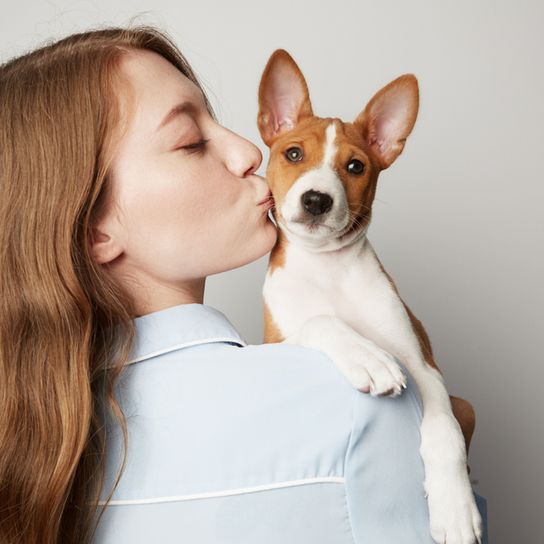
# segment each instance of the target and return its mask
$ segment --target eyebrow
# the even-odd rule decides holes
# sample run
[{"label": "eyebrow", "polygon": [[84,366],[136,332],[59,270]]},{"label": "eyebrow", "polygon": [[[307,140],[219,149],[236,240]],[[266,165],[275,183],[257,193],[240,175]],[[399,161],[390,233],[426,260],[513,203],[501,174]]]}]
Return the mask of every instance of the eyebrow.
[{"label": "eyebrow", "polygon": [[190,112],[194,112],[197,108],[195,104],[189,100],[186,100],[174,106],[167,114],[161,122],[157,127],[154,132],[158,132],[162,128],[169,123],[174,119],[183,114]]}]

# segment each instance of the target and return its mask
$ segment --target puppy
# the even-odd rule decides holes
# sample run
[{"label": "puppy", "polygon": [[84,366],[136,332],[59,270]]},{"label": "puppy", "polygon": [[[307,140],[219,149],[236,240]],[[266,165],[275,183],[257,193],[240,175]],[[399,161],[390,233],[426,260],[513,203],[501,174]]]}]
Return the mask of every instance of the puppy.
[{"label": "puppy", "polygon": [[[411,74],[402,75],[378,91],[352,123],[346,123],[337,118],[321,118],[313,115],[307,84],[297,64],[285,50],[279,49],[271,55],[260,81],[258,125],[262,139],[271,150],[266,175],[274,202],[271,213],[278,228],[278,239],[271,253],[263,289],[265,320],[264,341],[297,344],[321,350],[328,355],[356,388],[372,395],[398,395],[407,384],[397,360],[404,364],[417,384],[423,404],[420,451],[425,469],[424,487],[428,498],[432,538],[439,544],[472,544],[481,541],[482,524],[468,476],[467,451],[474,426],[474,411],[466,401],[448,395],[442,375],[433,358],[430,341],[421,323],[402,300],[391,277],[384,269],[366,235],[379,173],[390,166],[401,152],[416,120],[419,104],[418,80]],[[462,431],[455,414],[465,426]]]}]

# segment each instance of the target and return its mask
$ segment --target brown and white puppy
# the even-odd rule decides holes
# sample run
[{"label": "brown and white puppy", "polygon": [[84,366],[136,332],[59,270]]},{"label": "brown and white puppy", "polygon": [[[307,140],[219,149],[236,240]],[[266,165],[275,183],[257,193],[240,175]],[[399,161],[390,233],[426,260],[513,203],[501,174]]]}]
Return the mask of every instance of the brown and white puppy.
[{"label": "brown and white puppy", "polygon": [[[401,152],[416,120],[419,103],[418,80],[411,74],[402,75],[378,91],[351,124],[336,118],[320,118],[313,114],[306,81],[294,60],[284,49],[278,49],[270,57],[260,81],[258,124],[261,135],[270,152],[266,176],[275,203],[271,212],[278,227],[278,240],[271,253],[263,289],[265,316],[264,342],[285,342],[319,349],[328,355],[356,388],[371,395],[398,395],[407,384],[398,360],[405,365],[417,384],[423,404],[420,451],[425,469],[424,487],[428,498],[432,538],[440,544],[471,544],[481,541],[482,525],[468,476],[467,451],[474,426],[474,412],[468,402],[448,395],[442,375],[433,358],[430,341],[421,323],[402,300],[392,279],[384,269],[366,235],[379,173],[390,166]],[[455,415],[465,427],[462,431]]]}]

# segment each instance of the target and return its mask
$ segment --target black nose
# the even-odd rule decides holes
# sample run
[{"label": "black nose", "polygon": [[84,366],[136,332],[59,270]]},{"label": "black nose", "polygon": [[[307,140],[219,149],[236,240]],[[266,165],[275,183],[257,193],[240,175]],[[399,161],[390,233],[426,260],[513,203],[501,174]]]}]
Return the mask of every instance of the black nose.
[{"label": "black nose", "polygon": [[304,209],[313,215],[319,215],[328,211],[332,206],[333,200],[330,195],[313,190],[309,190],[301,195],[301,201]]}]

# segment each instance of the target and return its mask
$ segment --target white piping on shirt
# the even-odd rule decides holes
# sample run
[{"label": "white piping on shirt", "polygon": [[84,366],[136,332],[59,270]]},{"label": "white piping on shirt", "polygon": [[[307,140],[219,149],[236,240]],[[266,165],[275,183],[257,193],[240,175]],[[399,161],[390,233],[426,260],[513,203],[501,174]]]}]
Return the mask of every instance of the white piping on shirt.
[{"label": "white piping on shirt", "polygon": [[230,337],[216,337],[210,338],[197,340],[174,345],[154,352],[148,353],[136,358],[127,361],[126,365],[128,365],[137,362],[166,353],[186,347],[189,347],[195,345],[216,342],[233,342],[243,347],[248,346],[246,342],[238,338]]},{"label": "white piping on shirt", "polygon": [[[111,500],[107,505],[123,505],[146,504],[172,502],[200,499],[222,497],[275,489],[303,485],[319,483],[345,483],[345,477],[329,476],[331,477],[317,477],[279,482],[249,487],[187,495],[183,495],[142,499]],[[99,501],[98,505],[105,505],[106,501]]]}]

